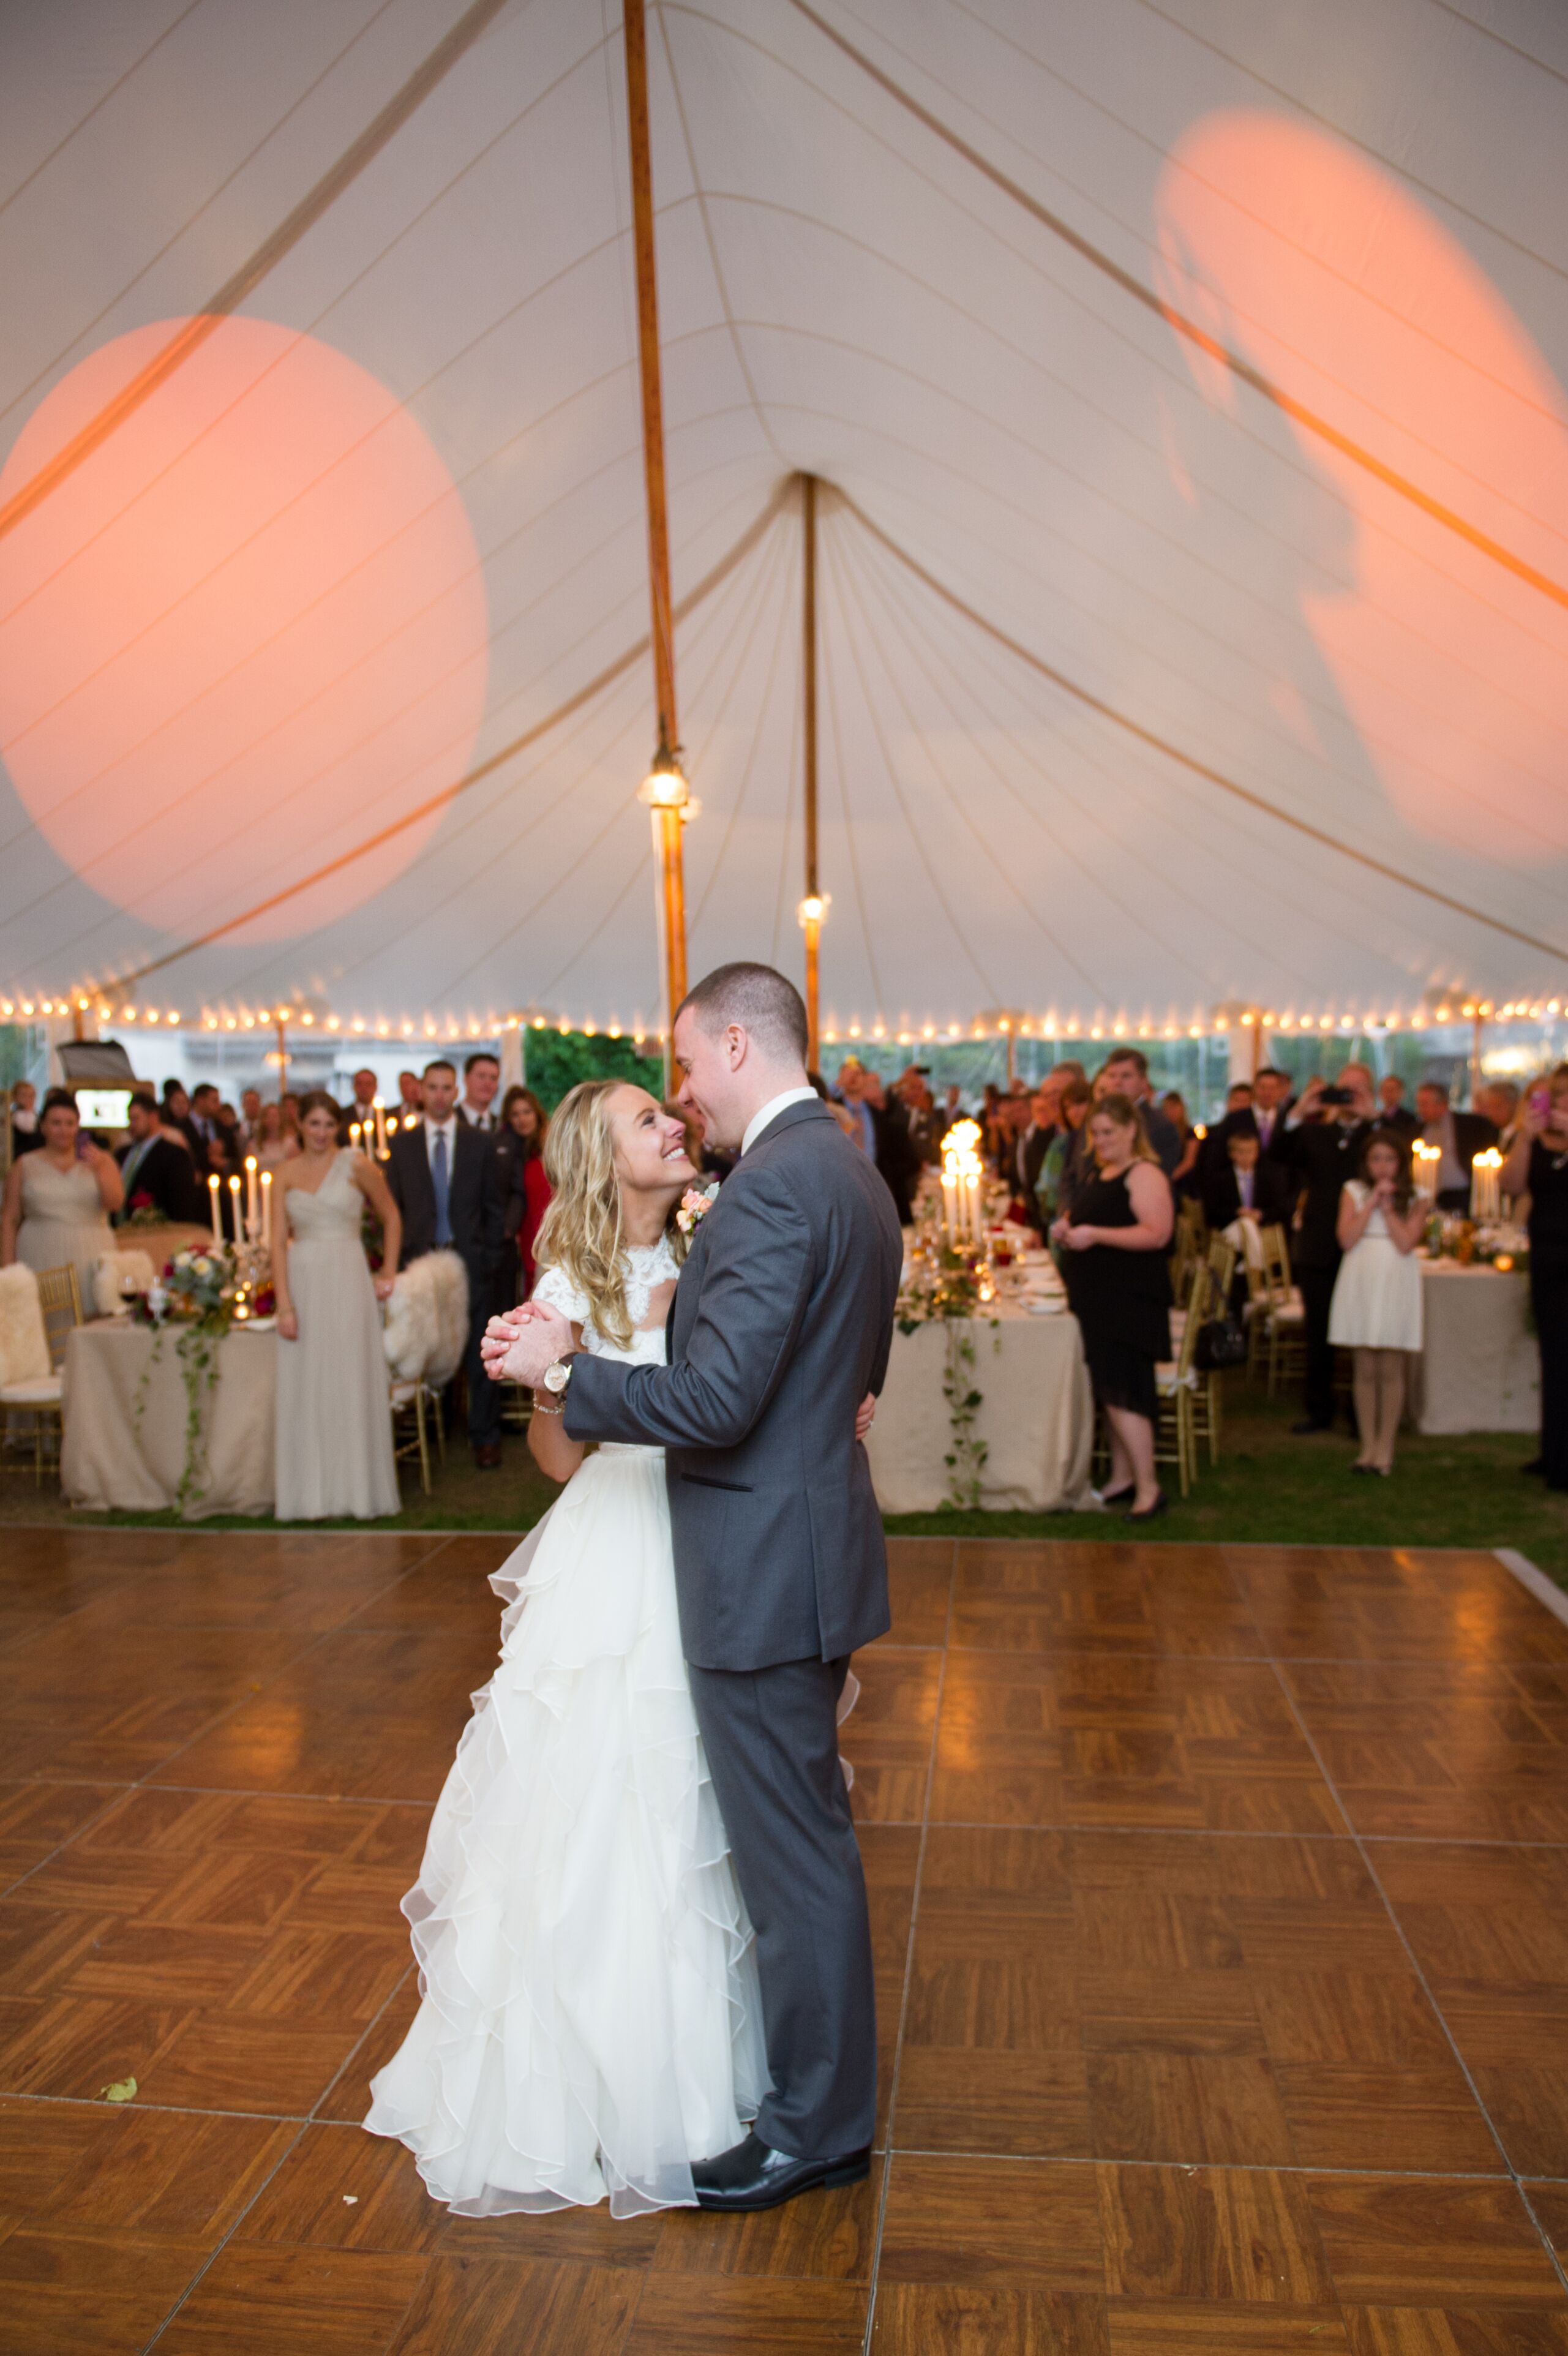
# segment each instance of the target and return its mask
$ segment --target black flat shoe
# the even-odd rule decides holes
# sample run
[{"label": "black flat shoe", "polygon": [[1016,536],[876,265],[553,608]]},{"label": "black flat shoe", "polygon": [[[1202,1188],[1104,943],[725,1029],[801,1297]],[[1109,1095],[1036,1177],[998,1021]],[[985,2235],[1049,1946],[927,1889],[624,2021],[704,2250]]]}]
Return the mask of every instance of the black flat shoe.
[{"label": "black flat shoe", "polygon": [[1293,1436],[1307,1436],[1331,1431],[1332,1425],[1309,1417],[1294,1421],[1290,1428]]},{"label": "black flat shoe", "polygon": [[1348,1468],[1353,1474],[1370,1475],[1378,1473],[1380,1468],[1373,1464],[1356,1461]]},{"label": "black flat shoe", "polygon": [[1168,1511],[1169,1499],[1162,1490],[1151,1505],[1141,1510],[1130,1511],[1123,1518],[1127,1524],[1146,1523]]},{"label": "black flat shoe", "polygon": [[1521,1464],[1518,1469],[1520,1474],[1543,1477],[1545,1470],[1543,1459],[1540,1455]]},{"label": "black flat shoe", "polygon": [[832,2158],[803,2158],[769,2147],[754,2132],[726,2152],[693,2165],[692,2174],[698,2206],[704,2210],[745,2211],[770,2209],[816,2187],[832,2189],[863,2181],[869,2174],[869,2148]]}]

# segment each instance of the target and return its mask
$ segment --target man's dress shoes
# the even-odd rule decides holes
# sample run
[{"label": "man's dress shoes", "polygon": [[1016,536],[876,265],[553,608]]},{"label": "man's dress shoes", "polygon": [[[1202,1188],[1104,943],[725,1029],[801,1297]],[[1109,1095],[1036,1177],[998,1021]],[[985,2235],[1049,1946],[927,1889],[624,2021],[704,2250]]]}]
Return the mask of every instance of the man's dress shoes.
[{"label": "man's dress shoes", "polygon": [[814,2187],[837,2188],[864,2180],[869,2173],[869,2149],[830,2158],[799,2158],[770,2147],[752,2132],[744,2141],[714,2158],[693,2164],[693,2178],[699,2207],[707,2210],[742,2211],[768,2209]]}]

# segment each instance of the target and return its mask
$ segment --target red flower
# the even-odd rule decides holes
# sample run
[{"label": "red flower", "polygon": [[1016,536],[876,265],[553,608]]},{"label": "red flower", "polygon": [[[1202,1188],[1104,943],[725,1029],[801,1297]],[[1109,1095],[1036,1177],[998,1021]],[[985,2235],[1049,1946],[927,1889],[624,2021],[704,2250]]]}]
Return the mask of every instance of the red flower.
[{"label": "red flower", "polygon": [[156,1207],[154,1196],[147,1190],[138,1189],[131,1195],[129,1207],[133,1211]]}]

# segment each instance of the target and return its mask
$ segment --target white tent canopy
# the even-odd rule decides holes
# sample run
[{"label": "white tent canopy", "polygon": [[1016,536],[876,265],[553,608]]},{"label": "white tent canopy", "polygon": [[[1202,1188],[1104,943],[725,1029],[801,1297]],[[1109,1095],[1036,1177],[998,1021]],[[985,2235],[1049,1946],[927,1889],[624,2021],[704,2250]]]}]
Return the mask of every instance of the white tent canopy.
[{"label": "white tent canopy", "polygon": [[[1010,1007],[1043,1023],[1204,1024],[1245,1004],[1299,1021],[1568,992],[1568,19],[1543,0],[652,0],[648,30],[682,740],[702,815],[685,837],[693,971],[736,955],[800,958],[800,470],[820,477],[823,1020],[911,1028]],[[644,512],[619,15],[560,0],[60,0],[0,16],[0,986],[16,1006],[76,992],[215,1023],[287,1002],[391,1031],[521,1012],[652,1026],[660,991],[647,819],[635,798],[652,745]]]}]

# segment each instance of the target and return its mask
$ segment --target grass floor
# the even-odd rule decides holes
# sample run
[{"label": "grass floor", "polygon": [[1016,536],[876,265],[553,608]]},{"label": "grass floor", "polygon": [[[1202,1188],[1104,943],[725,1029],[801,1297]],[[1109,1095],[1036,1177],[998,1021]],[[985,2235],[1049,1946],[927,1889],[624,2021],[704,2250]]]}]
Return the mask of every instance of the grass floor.
[{"label": "grass floor", "polygon": [[[1552,1494],[1518,1469],[1534,1451],[1534,1440],[1521,1435],[1483,1434],[1438,1439],[1406,1432],[1393,1475],[1388,1480],[1356,1479],[1348,1471],[1356,1449],[1348,1433],[1294,1438],[1288,1428],[1299,1410],[1294,1401],[1271,1402],[1230,1376],[1220,1462],[1203,1469],[1193,1494],[1138,1534],[1146,1540],[1514,1547],[1568,1586],[1568,1497]],[[466,1446],[455,1441],[428,1499],[404,1468],[404,1510],[395,1522],[337,1526],[449,1531],[528,1529],[557,1493],[532,1466],[522,1434],[508,1433],[501,1470],[478,1472]],[[944,1512],[888,1517],[888,1530],[901,1534],[1103,1538],[1117,1526],[1115,1515]],[[11,1463],[0,1474],[0,1523],[78,1526],[177,1526],[176,1515],[82,1513],[68,1507],[51,1483],[35,1489],[30,1469]],[[207,1529],[275,1528],[272,1521],[220,1518],[199,1526]]]}]

